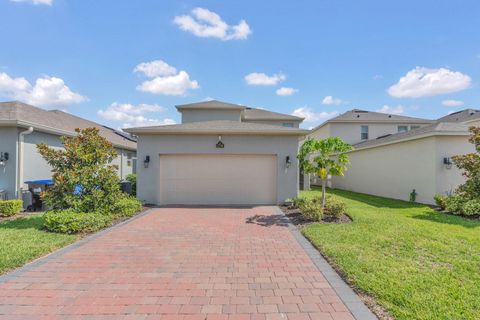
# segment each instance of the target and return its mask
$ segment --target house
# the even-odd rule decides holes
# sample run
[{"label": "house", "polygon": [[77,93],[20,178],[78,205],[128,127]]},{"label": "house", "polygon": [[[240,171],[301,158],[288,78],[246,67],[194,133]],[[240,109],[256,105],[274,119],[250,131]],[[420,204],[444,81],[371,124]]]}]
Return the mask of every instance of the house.
[{"label": "house", "polygon": [[123,179],[128,174],[134,172],[136,157],[136,141],[129,135],[59,110],[53,110],[49,111],[19,102],[1,102],[0,107],[0,156],[3,160],[0,167],[0,190],[6,191],[9,198],[15,198],[21,195],[21,191],[25,188],[24,182],[33,180],[50,179],[52,175],[50,167],[37,151],[36,144],[45,143],[50,146],[59,148],[63,147],[60,136],[75,136],[74,128],[82,128],[93,127],[97,128],[103,137],[112,142],[118,153],[118,157],[112,162],[118,166],[118,176]]},{"label": "house", "polygon": [[410,196],[413,192],[418,203],[434,204],[434,194],[449,194],[465,181],[460,171],[451,162],[451,156],[475,152],[474,146],[468,142],[469,134],[468,130],[469,126],[480,126],[480,110],[466,109],[441,118],[428,125],[411,130],[396,133],[354,144],[354,149],[348,155],[351,163],[344,177],[332,177],[330,187],[404,200],[410,200]]},{"label": "house", "polygon": [[300,141],[309,131],[297,128],[303,119],[292,116],[215,100],[175,106],[181,114],[182,124],[132,128],[124,130],[138,136],[137,196],[145,202],[158,205],[254,205],[282,203],[298,194],[299,172],[296,157]]},{"label": "house", "polygon": [[433,123],[435,121],[417,118],[355,109],[353,109],[331,119],[326,121],[313,129],[309,137],[317,139],[323,139],[334,136],[342,138],[343,140],[352,145],[367,140],[376,139],[383,136],[399,132],[403,132],[416,129]]}]

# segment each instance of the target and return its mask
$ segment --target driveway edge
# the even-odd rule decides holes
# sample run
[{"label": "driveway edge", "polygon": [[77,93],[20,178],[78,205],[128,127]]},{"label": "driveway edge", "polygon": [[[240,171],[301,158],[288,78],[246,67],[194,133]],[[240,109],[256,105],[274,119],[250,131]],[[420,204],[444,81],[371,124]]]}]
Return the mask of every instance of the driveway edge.
[{"label": "driveway edge", "polygon": [[153,209],[148,209],[128,219],[118,223],[99,231],[89,235],[73,243],[31,261],[26,264],[4,274],[0,276],[0,284],[13,280],[18,277],[22,274],[29,271],[34,268],[42,265],[50,261],[84,245],[95,239],[112,231],[113,230],[144,216],[149,213]]},{"label": "driveway edge", "polygon": [[305,251],[317,268],[323,275],[352,314],[356,320],[376,320],[378,319],[373,313],[360,299],[357,295],[329,264],[318,251],[303,235],[299,230],[284,213],[279,207],[275,207],[278,213],[284,216],[284,220],[293,236]]}]

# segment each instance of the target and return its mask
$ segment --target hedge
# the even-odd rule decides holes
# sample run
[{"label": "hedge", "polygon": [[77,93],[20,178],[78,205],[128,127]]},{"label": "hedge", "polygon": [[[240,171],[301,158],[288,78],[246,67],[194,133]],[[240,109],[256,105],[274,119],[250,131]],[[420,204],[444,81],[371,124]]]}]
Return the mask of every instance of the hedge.
[{"label": "hedge", "polygon": [[113,221],[112,215],[96,212],[90,213],[76,212],[71,209],[67,209],[67,210],[51,211],[46,212],[44,216],[45,222],[45,226],[49,231],[61,233],[68,233],[68,234],[84,232],[92,232],[97,231],[111,224]]},{"label": "hedge", "polygon": [[1,200],[0,203],[0,216],[7,217],[12,216],[22,211],[23,207],[23,201],[21,200]]}]

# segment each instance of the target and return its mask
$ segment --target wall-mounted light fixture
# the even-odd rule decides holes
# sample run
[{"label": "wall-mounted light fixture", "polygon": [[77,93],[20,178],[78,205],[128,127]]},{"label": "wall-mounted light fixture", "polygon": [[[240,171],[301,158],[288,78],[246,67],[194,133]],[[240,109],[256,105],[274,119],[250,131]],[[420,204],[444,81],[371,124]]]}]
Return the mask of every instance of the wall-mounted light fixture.
[{"label": "wall-mounted light fixture", "polygon": [[218,141],[216,145],[216,148],[220,148],[223,149],[225,145],[224,144],[222,141],[222,137],[220,134],[218,137]]},{"label": "wall-mounted light fixture", "polygon": [[443,164],[444,164],[446,169],[451,169],[452,165],[452,163],[451,158],[447,157],[446,156],[443,160]]},{"label": "wall-mounted light fixture", "polygon": [[9,159],[9,153],[7,152],[1,152],[0,155],[0,167],[4,167],[6,164],[6,163]]},{"label": "wall-mounted light fixture", "polygon": [[290,156],[286,156],[285,165],[286,163],[286,168],[289,168],[291,165],[291,161]]},{"label": "wall-mounted light fixture", "polygon": [[150,160],[150,156],[148,154],[146,157],[145,155],[144,166],[146,168],[148,168]]}]

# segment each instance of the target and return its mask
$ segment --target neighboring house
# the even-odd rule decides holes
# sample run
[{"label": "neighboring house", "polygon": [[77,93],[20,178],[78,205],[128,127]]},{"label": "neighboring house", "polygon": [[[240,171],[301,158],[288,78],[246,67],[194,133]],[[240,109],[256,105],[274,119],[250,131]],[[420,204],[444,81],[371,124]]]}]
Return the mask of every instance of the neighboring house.
[{"label": "neighboring house", "polygon": [[301,118],[219,101],[209,101],[176,106],[182,115],[182,124],[133,128],[124,130],[138,136],[137,196],[147,203],[159,205],[253,205],[282,203],[298,194],[299,175],[296,156],[298,151],[299,141],[309,132],[298,128]]},{"label": "neighboring house", "polygon": [[435,121],[404,116],[361,110],[357,109],[353,109],[342,114],[325,122],[313,129],[309,136],[316,139],[323,139],[334,136],[339,137],[351,144],[355,144],[364,141],[378,138],[387,135],[416,129],[433,123]]},{"label": "neighboring house", "polygon": [[50,167],[37,151],[36,144],[45,143],[52,147],[62,148],[63,146],[59,138],[63,136],[75,136],[74,128],[96,127],[101,135],[112,143],[118,152],[118,157],[112,162],[119,167],[118,176],[123,179],[128,174],[133,172],[136,165],[136,141],[129,135],[59,110],[52,110],[48,111],[19,102],[1,102],[0,107],[0,156],[8,153],[8,159],[3,167],[0,167],[0,190],[6,190],[8,198],[17,198],[25,188],[24,181],[50,179],[52,175]]},{"label": "neighboring house", "polygon": [[354,144],[354,150],[348,153],[351,163],[344,177],[333,177],[330,183],[331,187],[364,193],[405,200],[409,200],[411,193],[415,190],[417,202],[431,204],[435,203],[433,198],[435,194],[449,194],[465,181],[460,171],[451,162],[451,156],[475,152],[474,146],[468,142],[469,133],[468,126],[480,126],[480,110],[469,109],[454,113],[439,119],[432,124],[420,128]]}]

